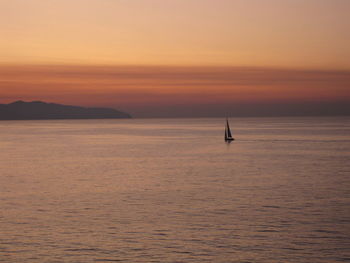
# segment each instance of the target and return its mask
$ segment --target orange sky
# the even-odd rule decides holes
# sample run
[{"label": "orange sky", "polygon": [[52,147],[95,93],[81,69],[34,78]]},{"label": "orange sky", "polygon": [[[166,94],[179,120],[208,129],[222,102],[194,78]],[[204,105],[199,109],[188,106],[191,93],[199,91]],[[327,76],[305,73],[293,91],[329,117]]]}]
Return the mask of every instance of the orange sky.
[{"label": "orange sky", "polygon": [[44,101],[91,106],[109,106],[124,109],[140,116],[147,116],[147,108],[154,107],[156,112],[171,106],[172,108],[209,105],[213,110],[215,105],[276,103],[333,102],[350,100],[350,21],[348,17],[350,10],[350,1],[344,0],[264,0],[175,0],[22,0],[0,0],[0,104],[19,99]]},{"label": "orange sky", "polygon": [[267,104],[321,102],[350,102],[350,75],[348,71],[312,70],[294,70],[270,68],[248,67],[218,67],[132,66],[105,66],[33,65],[11,66],[0,66],[0,74],[2,90],[2,102],[11,102],[17,99],[29,101],[37,100],[76,105],[113,107],[127,111],[137,116],[161,116],[157,113],[165,109],[174,108],[173,116],[177,116],[176,112],[179,107],[187,107],[190,115],[195,107],[202,108],[206,105],[211,105],[210,110],[204,111],[208,114],[213,110],[217,115],[225,114],[223,109],[217,111],[213,105],[226,105],[227,111],[230,111],[230,105],[237,104],[251,105],[259,112],[259,108],[253,104],[263,103]]}]

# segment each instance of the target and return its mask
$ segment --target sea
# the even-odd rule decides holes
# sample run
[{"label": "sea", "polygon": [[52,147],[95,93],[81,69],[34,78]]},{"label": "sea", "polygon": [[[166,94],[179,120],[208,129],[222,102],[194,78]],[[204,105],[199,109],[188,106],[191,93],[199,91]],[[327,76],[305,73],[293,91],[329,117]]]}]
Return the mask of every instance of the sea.
[{"label": "sea", "polygon": [[288,117],[284,118],[229,118],[234,141],[228,145],[224,140],[225,118],[68,120],[0,121],[0,262],[38,263],[57,262],[164,262],[273,263],[277,262],[312,263],[350,262],[350,117]]}]

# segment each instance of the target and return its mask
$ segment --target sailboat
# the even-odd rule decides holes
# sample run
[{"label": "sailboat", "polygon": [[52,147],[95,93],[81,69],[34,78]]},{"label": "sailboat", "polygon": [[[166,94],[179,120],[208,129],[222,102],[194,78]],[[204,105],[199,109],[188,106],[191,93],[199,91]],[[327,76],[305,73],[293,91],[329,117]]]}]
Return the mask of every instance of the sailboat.
[{"label": "sailboat", "polygon": [[234,138],[232,136],[228,121],[227,117],[226,119],[225,134],[225,140],[226,142],[230,142],[234,140]]}]

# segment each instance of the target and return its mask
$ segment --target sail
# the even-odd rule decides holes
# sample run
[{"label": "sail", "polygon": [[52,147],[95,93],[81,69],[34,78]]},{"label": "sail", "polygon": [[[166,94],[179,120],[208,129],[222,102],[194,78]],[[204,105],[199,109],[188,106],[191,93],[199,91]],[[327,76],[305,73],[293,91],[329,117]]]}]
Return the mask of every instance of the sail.
[{"label": "sail", "polygon": [[226,133],[227,135],[226,134],[227,138],[232,138],[232,136],[229,125],[228,120],[227,121],[226,119],[227,123]]}]

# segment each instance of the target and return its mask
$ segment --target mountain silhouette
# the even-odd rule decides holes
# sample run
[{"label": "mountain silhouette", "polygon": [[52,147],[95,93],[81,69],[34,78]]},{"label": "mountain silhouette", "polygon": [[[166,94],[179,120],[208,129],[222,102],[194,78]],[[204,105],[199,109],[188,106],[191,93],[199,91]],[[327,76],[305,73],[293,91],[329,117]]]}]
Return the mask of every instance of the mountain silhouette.
[{"label": "mountain silhouette", "polygon": [[39,101],[27,102],[21,101],[17,101],[9,104],[0,104],[0,120],[29,120],[52,119],[98,119],[121,118],[132,118],[129,114],[109,108],[90,108],[75,106],[71,106],[52,103],[48,103]]}]

